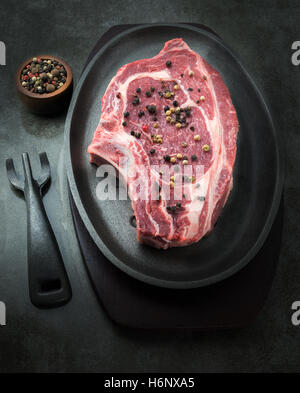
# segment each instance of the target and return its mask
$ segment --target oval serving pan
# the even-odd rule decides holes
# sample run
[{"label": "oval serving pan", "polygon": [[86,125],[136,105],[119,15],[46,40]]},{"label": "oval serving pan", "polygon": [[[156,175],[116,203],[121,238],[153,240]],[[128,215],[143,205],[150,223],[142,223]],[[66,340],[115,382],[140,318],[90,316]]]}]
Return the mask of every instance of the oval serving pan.
[{"label": "oval serving pan", "polygon": [[[277,212],[281,196],[283,180],[283,163],[281,147],[271,116],[263,97],[245,69],[237,58],[221,39],[203,29],[181,24],[161,24],[159,25],[139,25],[121,33],[102,47],[88,65],[81,77],[71,103],[66,122],[66,162],[69,185],[77,208],[86,227],[97,246],[112,263],[131,276],[149,284],[172,288],[190,288],[208,285],[230,276],[246,265],[258,252],[267,236]],[[130,201],[99,201],[96,196],[96,187],[99,181],[96,176],[96,167],[90,164],[87,149],[99,120],[101,109],[100,101],[109,82],[121,66],[138,59],[153,57],[162,49],[164,42],[176,37],[182,37],[190,46],[220,72],[229,90],[238,115],[240,125],[237,154],[234,172],[234,186],[215,228],[210,235],[191,246],[166,250],[157,250],[137,243],[135,229],[130,223],[132,212]]]}]

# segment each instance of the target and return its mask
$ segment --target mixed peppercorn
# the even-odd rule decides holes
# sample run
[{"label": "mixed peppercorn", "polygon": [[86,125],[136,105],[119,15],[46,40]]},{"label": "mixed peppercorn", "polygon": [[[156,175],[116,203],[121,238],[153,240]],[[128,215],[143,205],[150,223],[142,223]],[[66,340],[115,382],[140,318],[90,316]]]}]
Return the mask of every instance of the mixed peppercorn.
[{"label": "mixed peppercorn", "polygon": [[53,59],[43,59],[34,57],[30,63],[22,70],[20,78],[21,84],[25,89],[31,92],[40,94],[47,93],[51,93],[61,88],[65,84],[67,77],[67,73],[63,65],[59,62]]},{"label": "mixed peppercorn", "polygon": [[[163,118],[166,123],[171,125],[178,129],[187,128],[194,133],[196,126],[188,124],[192,118],[192,108],[189,106],[184,107],[180,105],[178,98],[176,100],[176,94],[180,89],[178,82],[174,81],[170,84],[169,82],[161,81],[161,90],[150,85],[145,91],[140,87],[136,88],[131,102],[134,107],[142,104],[144,98],[150,98],[157,93],[159,97],[168,100],[168,105],[163,106]],[[189,157],[183,153],[189,145],[188,141],[183,140],[180,145],[178,154],[166,154],[162,157],[166,163],[174,164],[174,173],[179,172],[181,168],[176,164],[181,162],[183,166],[198,160],[197,154],[193,154]],[[137,112],[138,118],[142,118],[147,113],[152,116],[153,124],[152,122],[153,131],[159,129],[162,125],[157,121],[158,111],[157,106],[152,104],[142,108]],[[162,133],[158,131],[157,133],[151,133],[151,140],[153,144],[163,144],[163,137]],[[123,126],[127,127],[130,114],[127,110],[124,114]],[[184,176],[183,181],[195,183],[195,176]],[[136,138],[140,139],[142,132],[133,130],[129,133]],[[206,153],[210,151],[210,146],[207,144],[200,145],[201,150]],[[169,188],[173,188],[175,184],[175,176],[170,176]],[[150,124],[143,124],[140,130],[148,133]],[[199,134],[195,134],[192,139],[197,143],[201,143],[201,138]],[[167,209],[174,211],[181,208],[181,202]],[[149,150],[149,155],[153,156],[158,152],[154,147]],[[196,100],[197,104],[205,101],[205,97],[199,94],[199,99]],[[191,69],[187,75],[192,78],[195,74]],[[172,61],[166,61],[166,67],[172,67]],[[195,88],[188,87],[188,91],[192,92]],[[201,94],[201,89],[197,87],[196,91]],[[201,78],[206,81],[206,75]],[[117,93],[117,97],[120,98],[120,93]],[[182,79],[185,74],[181,74]],[[189,136],[186,140],[190,140]]]}]

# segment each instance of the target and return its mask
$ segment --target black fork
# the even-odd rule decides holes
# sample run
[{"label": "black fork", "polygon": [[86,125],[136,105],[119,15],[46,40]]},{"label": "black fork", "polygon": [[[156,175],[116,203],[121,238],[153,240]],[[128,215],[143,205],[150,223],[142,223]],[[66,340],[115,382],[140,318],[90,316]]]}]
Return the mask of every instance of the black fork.
[{"label": "black fork", "polygon": [[23,153],[22,158],[24,173],[24,179],[16,173],[12,158],[6,160],[7,175],[10,182],[16,189],[23,191],[25,197],[27,208],[27,242],[29,290],[31,302],[37,307],[44,308],[57,307],[66,303],[70,300],[72,294],[70,285],[55,236],[47,216],[42,200],[42,190],[50,178],[50,167],[46,152],[39,154],[42,172],[40,176],[36,181],[33,177],[28,153]]}]

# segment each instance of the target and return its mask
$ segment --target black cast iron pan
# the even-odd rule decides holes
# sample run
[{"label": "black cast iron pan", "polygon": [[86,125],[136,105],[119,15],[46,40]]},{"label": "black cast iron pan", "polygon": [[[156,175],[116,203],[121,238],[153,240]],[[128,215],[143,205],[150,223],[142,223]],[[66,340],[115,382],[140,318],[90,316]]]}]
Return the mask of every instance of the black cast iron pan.
[{"label": "black cast iron pan", "polygon": [[[70,190],[79,213],[90,235],[103,254],[115,265],[132,277],[154,285],[172,288],[190,288],[208,285],[230,276],[242,268],[254,257],[261,247],[268,234],[278,209],[282,190],[283,178],[283,155],[274,124],[266,103],[250,76],[237,58],[221,39],[202,29],[182,24],[160,24],[158,25],[140,25],[121,33],[103,46],[89,64],[82,75],[72,99],[66,122],[66,163]],[[237,156],[234,173],[234,188],[214,230],[209,236],[197,243],[188,247],[171,249],[163,251],[137,244],[135,228],[129,224],[132,213],[130,201],[99,201],[96,196],[96,187],[99,181],[96,176],[96,167],[90,164],[87,149],[100,118],[101,107],[100,100],[110,80],[122,65],[141,58],[152,57],[160,51],[165,41],[180,36],[197,52],[219,71],[228,87],[238,115],[240,126]]]}]

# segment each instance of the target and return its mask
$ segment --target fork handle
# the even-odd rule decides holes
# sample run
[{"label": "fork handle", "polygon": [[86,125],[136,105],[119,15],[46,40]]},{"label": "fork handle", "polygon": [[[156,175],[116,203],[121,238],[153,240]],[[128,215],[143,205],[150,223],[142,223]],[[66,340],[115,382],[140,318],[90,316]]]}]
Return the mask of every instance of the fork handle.
[{"label": "fork handle", "polygon": [[68,302],[72,296],[71,288],[58,245],[53,231],[45,210],[38,185],[34,181],[25,187],[25,197],[27,205],[27,239],[29,291],[31,301],[36,307],[45,308],[58,307]]}]

